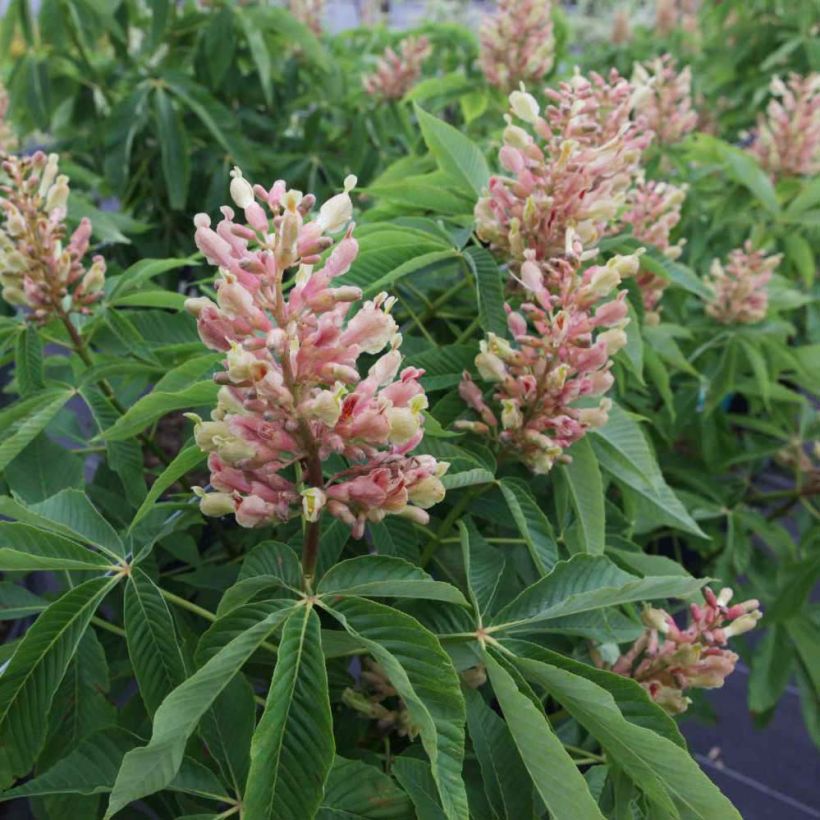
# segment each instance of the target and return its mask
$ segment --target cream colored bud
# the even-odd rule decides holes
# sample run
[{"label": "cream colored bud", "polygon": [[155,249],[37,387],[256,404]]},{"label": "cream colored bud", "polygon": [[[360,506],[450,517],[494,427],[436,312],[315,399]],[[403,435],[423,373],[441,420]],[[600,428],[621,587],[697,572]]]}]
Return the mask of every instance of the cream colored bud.
[{"label": "cream colored bud", "polygon": [[46,200],[46,211],[50,213],[59,208],[65,208],[68,199],[69,193],[68,177],[64,175],[60,175],[53,186],[49,189]]},{"label": "cream colored bud", "polygon": [[664,634],[668,633],[669,627],[667,620],[667,613],[663,610],[654,608],[650,606],[646,606],[643,610],[641,616],[643,623],[648,627]]},{"label": "cream colored bud", "polygon": [[523,416],[517,403],[511,399],[506,399],[502,401],[502,410],[501,419],[502,425],[505,430],[514,429],[519,429],[523,424]]},{"label": "cream colored bud", "polygon": [[509,101],[512,112],[521,120],[530,123],[534,123],[537,119],[539,115],[539,107],[535,98],[524,90],[514,91],[509,95]]},{"label": "cream colored bud", "polygon": [[232,199],[237,206],[243,210],[252,204],[255,200],[252,186],[243,176],[241,170],[235,166],[231,172],[230,193]]},{"label": "cream colored bud", "polygon": [[762,613],[758,609],[741,616],[723,630],[724,634],[727,639],[748,632],[755,628],[758,620],[762,617]]},{"label": "cream colored bud", "polygon": [[199,487],[194,487],[194,492],[200,499],[199,507],[203,515],[210,517],[220,517],[228,514],[232,514],[235,510],[235,503],[231,494],[222,492],[215,492],[207,493]]},{"label": "cream colored bud", "polygon": [[57,175],[59,158],[57,154],[51,153],[48,157],[47,163],[43,170],[38,191],[39,197],[44,197],[54,182]]},{"label": "cream colored bud", "polygon": [[315,487],[311,487],[301,492],[302,500],[302,509],[305,520],[309,522],[314,522],[318,521],[320,514],[326,503],[327,497],[325,493],[322,489]]},{"label": "cream colored bud", "polygon": [[206,308],[211,307],[215,307],[214,303],[206,297],[192,297],[185,300],[184,305],[185,310],[190,314],[198,318],[201,312]]},{"label": "cream colored bud", "polygon": [[408,489],[408,497],[411,502],[421,508],[427,509],[439,503],[444,499],[446,491],[444,486],[438,477],[434,476],[428,476],[415,484]]},{"label": "cream colored bud", "polygon": [[419,413],[415,412],[409,407],[391,407],[386,412],[389,425],[389,431],[388,438],[391,444],[404,444],[416,435],[421,425],[421,418]]},{"label": "cream colored bud", "polygon": [[625,332],[619,328],[612,328],[598,335],[597,341],[603,341],[606,346],[608,355],[613,355],[626,346],[628,340]]}]

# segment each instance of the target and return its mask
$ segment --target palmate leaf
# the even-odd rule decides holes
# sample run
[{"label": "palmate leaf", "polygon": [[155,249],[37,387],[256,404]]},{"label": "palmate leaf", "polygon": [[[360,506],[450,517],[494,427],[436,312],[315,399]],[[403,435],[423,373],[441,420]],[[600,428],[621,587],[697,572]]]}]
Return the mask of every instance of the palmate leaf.
[{"label": "palmate leaf", "polygon": [[124,594],[124,622],[129,655],[139,687],[140,694],[149,714],[153,715],[162,701],[174,688],[182,683],[186,676],[184,663],[177,640],[174,621],[165,601],[156,585],[139,567],[133,567]]},{"label": "palmate leaf", "polygon": [[99,603],[117,582],[117,578],[95,578],[71,589],[44,610],[23,637],[0,677],[0,788],[8,786],[14,779],[27,773],[34,762],[44,742],[51,703],[82,637]]},{"label": "palmate leaf", "polygon": [[416,820],[446,820],[446,816],[441,806],[437,792],[437,787],[432,775],[430,764],[426,761],[406,755],[402,755],[393,761],[392,772],[398,781],[411,799],[415,813]]},{"label": "palmate leaf", "polygon": [[[37,797],[68,794],[89,795],[108,793],[114,784],[120,762],[126,753],[140,742],[140,738],[121,728],[109,727],[93,734],[82,741],[64,757],[47,770],[21,785],[1,794],[0,801],[24,797]],[[228,803],[230,797],[218,780],[207,768],[191,759],[185,759],[176,778],[168,786],[169,790],[182,792]]]},{"label": "palmate leaf", "polygon": [[551,573],[526,589],[494,617],[492,631],[518,632],[535,631],[552,619],[632,602],[670,597],[688,598],[704,586],[705,580],[676,576],[640,577],[624,572],[604,556],[577,555],[567,561],[558,562]]},{"label": "palmate leaf", "polygon": [[468,728],[473,748],[481,770],[485,793],[494,815],[501,820],[515,820],[532,817],[534,812],[532,783],[511,734],[504,721],[485,701],[479,691],[464,688],[467,707]]},{"label": "palmate leaf", "polygon": [[411,805],[407,796],[390,777],[377,768],[357,760],[352,760],[336,756],[327,781],[321,806],[316,816],[317,820],[404,820],[411,815]]},{"label": "palmate leaf", "polygon": [[0,444],[0,471],[4,470],[7,464],[19,454],[54,418],[74,393],[72,388],[50,388],[33,393],[0,412],[0,427],[4,432],[3,440]]},{"label": "palmate leaf", "polygon": [[702,537],[707,537],[666,482],[658,465],[657,460],[637,422],[617,405],[613,403],[607,424],[590,432],[590,441],[600,464],[617,482],[624,484],[636,492],[671,525],[683,531]]},{"label": "palmate leaf", "polygon": [[550,522],[539,506],[525,482],[514,478],[502,478],[498,485],[515,523],[526,543],[532,559],[540,575],[552,569],[558,559],[558,548]]},{"label": "palmate leaf", "polygon": [[123,760],[109,802],[106,817],[110,817],[131,802],[166,788],[179,771],[187,741],[202,716],[245,662],[276,627],[282,623],[290,610],[276,610],[231,640],[190,677],[166,697],[155,714],[151,739],[148,745],[130,751]]},{"label": "palmate leaf", "polygon": [[600,742],[610,760],[618,765],[667,816],[705,819],[740,817],[729,801],[701,770],[686,750],[662,735],[626,719],[610,693],[594,682],[551,663],[557,654],[533,645],[515,641],[508,645],[524,649],[527,657],[516,657],[513,662],[526,678],[542,687]]},{"label": "palmate leaf", "polygon": [[503,579],[506,563],[502,554],[485,541],[470,518],[462,518],[458,524],[464,570],[471,602],[477,615],[482,616],[491,611]]},{"label": "palmate leaf", "polygon": [[400,558],[385,556],[362,556],[343,561],[330,569],[322,579],[317,589],[317,594],[334,596],[339,595],[350,595],[364,597],[386,597],[427,599],[466,605],[467,601],[458,589],[450,584],[434,580],[428,573]]},{"label": "palmate leaf", "polygon": [[604,554],[605,528],[604,490],[597,460],[588,440],[584,438],[575,443],[570,450],[572,462],[559,468],[569,490],[569,496],[576,515],[574,529],[577,534],[578,544],[584,552],[595,555]]},{"label": "palmate leaf", "polygon": [[324,656],[322,652],[319,619],[312,607],[303,605],[290,615],[283,628],[279,652],[264,711],[254,734],[251,746],[251,762],[244,798],[245,813],[249,820],[299,820],[314,816],[322,799],[325,783],[334,759],[333,729]]},{"label": "palmate leaf", "polygon": [[467,799],[461,773],[463,759],[465,707],[457,676],[451,660],[434,635],[409,615],[371,601],[350,597],[331,604],[323,600],[319,602],[380,664],[407,707],[412,723],[418,727],[422,744],[431,762],[432,772],[446,817],[460,820],[468,815]]},{"label": "palmate leaf", "polygon": [[503,279],[497,263],[490,253],[481,246],[471,245],[465,251],[464,258],[475,278],[477,291],[480,324],[482,329],[487,332],[492,332],[502,337],[507,335],[507,320],[504,308],[505,300]]},{"label": "palmate leaf", "polygon": [[485,654],[485,662],[491,683],[505,720],[519,753],[536,789],[555,820],[599,820],[603,817],[590,793],[583,777],[556,735],[542,709],[535,705],[528,695],[519,690],[515,679],[491,653]]},{"label": "palmate leaf", "polygon": [[112,559],[64,537],[23,523],[0,522],[0,571],[27,571],[69,569],[79,569],[104,571],[112,567]]}]

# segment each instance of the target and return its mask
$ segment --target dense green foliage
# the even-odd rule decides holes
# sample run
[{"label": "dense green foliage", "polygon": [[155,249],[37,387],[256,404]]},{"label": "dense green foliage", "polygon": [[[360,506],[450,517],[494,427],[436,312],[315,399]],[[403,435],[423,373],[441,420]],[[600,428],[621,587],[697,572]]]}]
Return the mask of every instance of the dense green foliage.
[{"label": "dense green foliage", "polygon": [[[422,26],[433,47],[421,80],[402,100],[381,103],[363,92],[360,76],[399,34],[377,27],[318,36],[284,9],[262,4],[42,0],[36,16],[24,0],[12,0],[0,29],[0,76],[10,93],[9,119],[25,149],[44,144],[72,180],[68,223],[91,218],[94,247],[109,263],[103,296],[88,316],[66,311],[42,323],[0,301],[0,348],[5,382],[0,409],[0,635],[0,801],[24,796],[42,818],[138,817],[145,806],[162,818],[505,818],[690,817],[711,820],[740,816],[689,755],[675,722],[637,681],[610,671],[615,660],[645,629],[640,605],[652,601],[682,612],[708,582],[762,602],[761,639],[731,644],[750,667],[748,706],[764,726],[790,680],[798,683],[807,730],[820,746],[820,610],[808,600],[820,572],[816,395],[820,392],[820,318],[816,280],[820,178],[767,173],[744,147],[745,132],[767,106],[771,74],[818,71],[817,3],[762,0],[704,4],[697,37],[637,29],[627,44],[600,43],[571,56],[572,18],[556,11],[556,61],[544,84],[615,65],[628,77],[633,63],[670,51],[692,68],[697,106],[710,128],[647,150],[645,176],[689,188],[674,238],[687,240],[677,260],[622,230],[602,238],[600,261],[647,246],[641,263],[666,284],[660,321],[649,317],[635,279],[624,280],[629,308],[626,346],[615,354],[609,420],[570,447],[571,460],[537,476],[494,443],[458,429],[467,412],[457,390],[486,333],[506,334],[509,267],[477,237],[474,210],[498,164],[507,97],[484,81],[475,34],[454,22]],[[394,515],[368,525],[359,541],[338,518],[322,515],[317,568],[303,572],[304,519],[251,529],[201,514],[190,487],[209,481],[186,411],[208,416],[216,401],[221,355],[204,348],[185,297],[214,294],[214,270],[194,247],[192,217],[228,203],[229,170],[237,164],[253,183],[282,179],[324,202],[353,173],[358,257],[342,279],[371,299],[383,290],[393,295],[406,363],[425,370],[425,438],[417,450],[451,464],[427,525]],[[768,314],[758,323],[720,324],[704,311],[709,266],[748,241],[784,257],[769,285]],[[708,716],[708,702],[696,692],[691,712]]]}]

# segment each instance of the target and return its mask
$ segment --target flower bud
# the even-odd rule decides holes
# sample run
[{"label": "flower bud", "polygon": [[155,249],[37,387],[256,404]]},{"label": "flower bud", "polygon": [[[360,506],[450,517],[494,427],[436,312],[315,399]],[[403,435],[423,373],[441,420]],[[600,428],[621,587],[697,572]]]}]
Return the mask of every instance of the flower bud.
[{"label": "flower bud", "polygon": [[244,210],[250,206],[255,200],[253,188],[249,182],[242,176],[242,171],[235,165],[231,172],[230,195],[236,205]]},{"label": "flower bud", "polygon": [[206,493],[199,488],[194,487],[194,491],[200,490],[202,492],[196,493],[200,498],[199,508],[203,515],[210,517],[219,517],[234,513],[236,506],[233,496],[227,493],[219,492]]},{"label": "flower bud", "polygon": [[539,115],[539,107],[537,102],[534,97],[525,91],[524,92],[523,88],[519,91],[513,91],[509,96],[509,103],[514,114],[520,119],[529,123],[535,123]]},{"label": "flower bud", "polygon": [[301,491],[302,501],[302,509],[305,520],[309,522],[314,522],[318,521],[320,514],[326,503],[327,497],[325,493],[322,489],[316,487],[312,487]]},{"label": "flower bud", "polygon": [[408,496],[410,501],[414,504],[424,509],[427,509],[441,502],[445,496],[446,491],[443,484],[437,476],[429,476],[414,484],[408,488]]}]

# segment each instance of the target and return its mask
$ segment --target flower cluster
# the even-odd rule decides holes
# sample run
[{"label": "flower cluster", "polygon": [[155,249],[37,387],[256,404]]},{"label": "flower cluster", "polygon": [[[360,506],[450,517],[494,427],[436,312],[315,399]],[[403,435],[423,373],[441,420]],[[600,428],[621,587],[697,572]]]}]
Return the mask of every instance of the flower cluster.
[{"label": "flower cluster", "polygon": [[478,385],[465,372],[459,390],[461,397],[479,416],[481,421],[459,421],[457,427],[491,437],[514,454],[535,473],[548,473],[556,460],[568,460],[563,451],[586,434],[587,430],[606,424],[610,401],[602,397],[596,406],[574,407],[578,399],[601,396],[612,386],[611,356],[627,343],[624,328],[628,322],[625,290],[610,298],[623,277],[637,273],[638,256],[613,257],[606,265],[589,267],[579,275],[578,262],[559,257],[539,266],[530,254],[521,267],[520,281],[531,300],[523,302],[517,312],[507,305],[509,329],[513,343],[492,334],[483,342],[475,363],[481,378],[495,384],[491,407]]},{"label": "flower cluster", "polygon": [[289,9],[295,18],[309,28],[317,36],[322,34],[325,8],[325,0],[289,0]]},{"label": "flower cluster", "polygon": [[698,24],[698,13],[699,0],[656,0],[655,13],[655,32],[661,36],[667,36],[679,27],[688,33],[693,34],[697,32]]},{"label": "flower cluster", "polygon": [[550,72],[554,62],[555,43],[553,29],[551,0],[499,0],[496,14],[483,19],[480,31],[480,65],[489,83],[507,92],[517,87],[521,82],[528,83],[538,82]]},{"label": "flower cluster", "polygon": [[778,77],[773,78],[770,88],[774,98],[768,104],[765,118],[761,116],[749,149],[758,159],[763,167],[773,175],[811,176],[820,172],[820,73],[815,72],[805,76],[791,74],[785,83]]},{"label": "flower cluster", "polygon": [[526,129],[509,120],[499,157],[502,165],[512,177],[492,176],[487,194],[478,201],[475,212],[478,236],[517,268],[531,251],[539,264],[564,254],[579,257],[592,250],[622,206],[637,169],[642,152],[652,137],[639,122],[630,120],[631,86],[614,72],[609,82],[594,74],[591,81],[578,74],[556,91],[547,92],[554,102],[542,115],[534,97],[520,90],[509,95],[513,115],[530,128]]},{"label": "flower cluster", "polygon": [[670,145],[678,142],[697,127],[698,116],[692,105],[691,70],[689,65],[678,71],[674,58],[668,53],[644,64],[635,63],[632,80],[638,89],[635,102],[636,110],[646,118],[649,127],[655,133],[657,141],[664,145]]},{"label": "flower cluster", "polygon": [[707,313],[721,323],[728,324],[742,323],[747,324],[762,321],[766,315],[768,304],[768,295],[766,287],[782,258],[780,254],[768,256],[762,251],[753,251],[751,242],[747,241],[742,248],[738,248],[731,251],[725,268],[717,258],[713,261],[707,283],[712,295],[706,306]]},{"label": "flower cluster", "polygon": [[423,63],[432,54],[429,40],[425,37],[407,37],[399,44],[399,53],[388,47],[380,59],[374,72],[363,77],[363,85],[366,92],[380,100],[398,100],[408,93],[420,77]]},{"label": "flower cluster", "polygon": [[612,21],[612,27],[610,37],[610,42],[614,45],[624,45],[628,43],[632,40],[632,33],[629,13],[626,8],[618,8],[614,13]]},{"label": "flower cluster", "polygon": [[[622,223],[632,226],[633,234],[640,242],[653,245],[668,258],[674,260],[680,256],[685,239],[672,243],[669,235],[680,220],[681,208],[686,196],[686,187],[680,187],[664,182],[641,180],[627,195],[627,210],[621,217]],[[641,291],[645,312],[645,322],[652,324],[659,322],[659,302],[668,283],[665,279],[643,268],[638,273],[636,280]]]},{"label": "flower cluster", "polygon": [[[360,288],[349,285],[333,286],[333,280],[347,272],[359,251],[350,226],[343,238],[334,245],[331,235],[349,224],[353,209],[348,193],[357,180],[345,179],[345,192],[331,198],[310,218],[315,199],[276,182],[270,190],[250,185],[235,168],[230,190],[233,201],[244,213],[244,221],[236,221],[234,210],[226,205],[215,231],[206,214],[197,214],[195,241],[210,263],[219,266],[216,304],[206,298],[189,299],[185,306],[197,317],[200,336],[209,349],[225,352],[224,370],[215,377],[222,386],[211,422],[196,418],[195,441],[208,453],[213,493],[198,492],[205,515],[235,514],[240,525],[250,527],[286,520],[301,510],[307,521],[316,521],[323,509],[348,524],[357,538],[362,536],[366,523],[395,513],[426,524],[426,509],[441,500],[445,492],[440,477],[448,465],[426,455],[410,455],[422,439],[423,412],[428,402],[418,379],[424,372],[408,366],[401,371],[400,334],[390,311],[395,300],[382,293],[353,312],[352,305],[363,297]],[[343,468],[326,477],[322,465],[333,455],[347,459]],[[363,379],[356,362],[363,355],[378,356]],[[294,270],[286,291],[284,276]],[[323,264],[321,255],[332,247]]]},{"label": "flower cluster", "polygon": [[16,138],[10,125],[6,119],[9,103],[9,99],[7,91],[4,86],[0,82],[0,155],[4,152],[11,152],[16,146]]},{"label": "flower cluster", "polygon": [[733,671],[739,656],[725,648],[729,639],[753,629],[762,615],[756,599],[729,606],[734,591],[724,587],[717,596],[708,588],[704,588],[705,605],[691,604],[690,609],[690,625],[682,631],[671,616],[663,610],[647,607],[642,615],[646,630],[628,651],[621,656],[612,667],[613,672],[637,680],[656,702],[672,714],[684,713],[691,701],[683,693],[692,688],[719,688]]},{"label": "flower cluster", "polygon": [[28,307],[35,321],[43,322],[57,314],[65,315],[71,311],[89,313],[91,305],[101,299],[106,267],[102,256],[93,256],[91,265],[86,270],[83,261],[89,249],[92,227],[88,219],[84,219],[66,241],[67,230],[65,220],[69,188],[68,177],[58,174],[58,156],[37,152],[29,157],[7,156],[2,165],[5,178],[0,186],[0,212],[3,220],[0,226],[0,281],[3,297],[8,303]]}]

